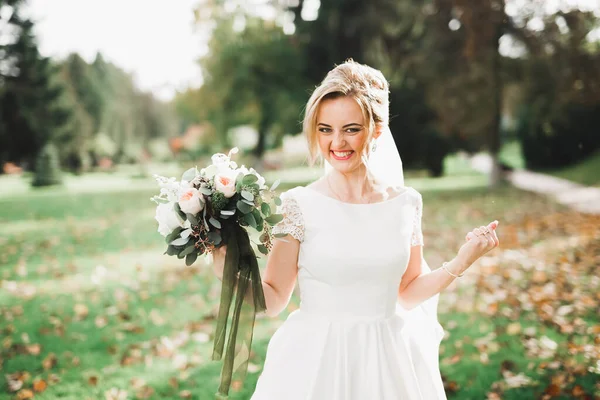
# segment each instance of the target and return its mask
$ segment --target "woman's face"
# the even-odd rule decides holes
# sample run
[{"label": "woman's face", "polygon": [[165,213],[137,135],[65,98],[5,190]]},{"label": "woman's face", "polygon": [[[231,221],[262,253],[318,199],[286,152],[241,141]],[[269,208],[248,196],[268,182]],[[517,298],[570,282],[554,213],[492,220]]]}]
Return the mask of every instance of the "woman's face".
[{"label": "woman's face", "polygon": [[351,97],[344,96],[322,101],[317,114],[316,126],[318,141],[322,155],[335,169],[343,173],[347,173],[354,170],[362,164],[360,155],[367,137],[367,129],[361,109],[357,102]]}]

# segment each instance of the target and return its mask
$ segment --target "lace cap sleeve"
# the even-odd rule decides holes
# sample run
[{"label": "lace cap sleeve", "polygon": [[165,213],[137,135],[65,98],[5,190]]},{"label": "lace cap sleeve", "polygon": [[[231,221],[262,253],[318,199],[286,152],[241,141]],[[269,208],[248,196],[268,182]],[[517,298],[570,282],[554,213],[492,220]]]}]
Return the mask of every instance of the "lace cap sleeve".
[{"label": "lace cap sleeve", "polygon": [[277,208],[276,213],[283,214],[284,219],[277,224],[272,228],[272,234],[285,233],[289,234],[300,242],[303,242],[304,238],[304,223],[302,214],[299,206],[296,200],[288,192],[283,192],[280,197],[283,203]]},{"label": "lace cap sleeve", "polygon": [[422,212],[423,204],[422,197],[420,193],[416,192],[417,196],[415,207],[415,214],[413,222],[413,231],[411,239],[411,246],[424,245],[423,241],[422,226]]}]

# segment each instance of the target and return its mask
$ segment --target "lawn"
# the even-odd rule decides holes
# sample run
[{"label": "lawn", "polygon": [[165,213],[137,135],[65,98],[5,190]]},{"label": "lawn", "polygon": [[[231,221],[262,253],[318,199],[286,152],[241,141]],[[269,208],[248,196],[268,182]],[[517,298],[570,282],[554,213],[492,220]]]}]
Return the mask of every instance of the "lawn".
[{"label": "lawn", "polygon": [[[134,187],[112,191],[102,176],[73,177],[67,188],[32,192],[16,181],[7,186],[0,181],[0,371],[0,398],[73,399],[212,399],[220,377],[218,364],[210,360],[214,315],[220,287],[205,260],[199,259],[193,267],[186,267],[178,260],[162,254],[165,247],[154,222],[153,184],[142,180]],[[423,192],[425,256],[433,269],[455,254],[469,229],[495,219],[500,220],[499,234],[503,246],[483,258],[441,296],[440,319],[447,333],[441,347],[441,367],[449,399],[524,399],[543,398],[564,399],[600,396],[599,378],[600,220],[569,211],[545,198],[504,186],[489,193],[477,173],[434,179],[410,176],[406,183]],[[292,310],[299,306],[295,294],[287,310],[277,318],[259,317],[249,377],[244,387],[230,396],[234,400],[248,399],[256,383],[270,336]],[[302,173],[285,178],[283,188],[300,184]]]}]

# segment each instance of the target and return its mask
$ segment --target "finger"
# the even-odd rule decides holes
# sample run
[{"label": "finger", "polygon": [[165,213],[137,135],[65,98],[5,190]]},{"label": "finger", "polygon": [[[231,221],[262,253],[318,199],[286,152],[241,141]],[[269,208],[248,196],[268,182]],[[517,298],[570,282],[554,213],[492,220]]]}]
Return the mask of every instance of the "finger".
[{"label": "finger", "polygon": [[492,221],[489,225],[488,223],[488,228],[492,230],[495,230],[498,226],[499,222],[498,220],[494,220],[496,221]]},{"label": "finger", "polygon": [[499,246],[499,237],[498,239],[497,235],[495,231],[493,233],[493,237],[495,244],[495,246]]}]

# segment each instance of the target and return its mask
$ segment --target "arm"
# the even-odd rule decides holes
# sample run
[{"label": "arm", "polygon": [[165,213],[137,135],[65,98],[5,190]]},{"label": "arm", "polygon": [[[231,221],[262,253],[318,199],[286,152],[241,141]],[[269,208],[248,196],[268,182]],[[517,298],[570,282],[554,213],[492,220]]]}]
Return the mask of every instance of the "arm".
[{"label": "arm", "polygon": [[[267,264],[262,279],[262,286],[267,307],[266,314],[272,317],[277,316],[288,304],[294,289],[297,275],[297,265],[300,242],[289,234],[283,238],[276,238],[267,259]],[[223,246],[216,250],[213,256],[213,265],[214,271],[218,279],[222,280],[226,246]],[[246,301],[252,301],[252,291],[249,289],[245,297]]]},{"label": "arm", "polygon": [[[413,234],[411,240],[411,249],[408,264],[399,286],[398,293],[398,301],[405,309],[412,309],[431,297],[441,292],[456,278],[442,268],[431,271],[423,257],[423,237],[421,229],[422,209],[422,199],[419,193],[416,204],[415,218],[413,222]],[[455,275],[460,275],[474,263],[478,258],[500,244],[495,231],[498,225],[498,221],[494,221],[486,227],[492,232],[485,236],[476,236],[477,227],[466,235],[466,243],[461,246],[457,255],[446,264],[446,269]],[[423,272],[423,264],[427,267]]]},{"label": "arm", "polygon": [[[407,269],[400,283],[398,293],[398,301],[405,309],[412,309],[431,297],[437,294],[447,287],[455,278],[441,268],[428,272],[422,272],[422,263],[426,263],[423,257],[422,245],[411,246],[411,251]],[[458,275],[468,268],[467,264],[457,257],[455,257],[445,266],[453,273]]]},{"label": "arm", "polygon": [[[281,238],[274,238],[272,248],[268,255],[266,268],[262,276],[262,286],[267,307],[266,314],[273,317],[278,315],[288,304],[294,288],[298,270],[298,260],[300,244],[304,237],[304,223],[300,209],[296,201],[285,192],[281,196],[282,204],[277,211],[283,215],[283,220],[273,228],[272,233],[286,233],[287,235]],[[215,273],[221,280],[223,268],[225,250],[218,253],[224,255],[215,260]],[[253,298],[250,289],[245,299],[249,301]]]}]

